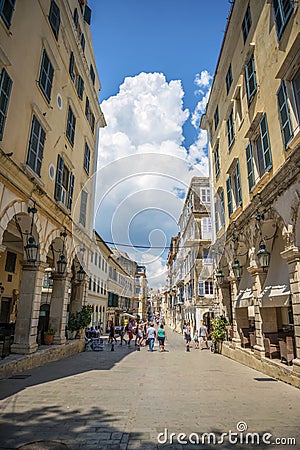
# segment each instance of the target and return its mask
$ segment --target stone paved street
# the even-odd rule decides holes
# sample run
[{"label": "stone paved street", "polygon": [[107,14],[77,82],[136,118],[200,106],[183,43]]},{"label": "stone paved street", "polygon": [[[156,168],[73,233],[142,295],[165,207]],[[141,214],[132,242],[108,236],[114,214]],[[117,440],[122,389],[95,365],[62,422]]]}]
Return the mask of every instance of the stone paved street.
[{"label": "stone paved street", "polygon": [[[276,445],[275,448],[300,448],[300,392],[296,388],[271,379],[265,375],[210,351],[191,349],[190,353],[185,352],[182,337],[170,330],[166,353],[160,353],[156,344],[154,353],[149,353],[145,347],[139,352],[118,345],[113,353],[106,344],[104,352],[87,352],[31,370],[0,382],[1,404],[1,449],[14,449],[23,447],[30,450],[57,449],[116,449],[124,450],[157,448],[157,435],[167,429],[169,433],[185,433],[189,438],[191,433],[215,432],[217,441],[221,434],[229,431],[236,432],[238,422],[245,421],[249,432],[262,434],[269,431],[274,436],[270,439],[292,437],[297,439],[297,445]],[[169,437],[163,448],[239,449],[266,448],[271,446],[261,442],[259,446],[244,443],[232,444],[224,438],[224,444],[205,441],[205,445],[179,445],[176,437],[171,446]],[[44,441],[39,445],[34,445],[39,441]],[[64,445],[54,445],[53,441]],[[195,436],[190,439],[196,443]],[[162,434],[161,443],[165,440]]]}]

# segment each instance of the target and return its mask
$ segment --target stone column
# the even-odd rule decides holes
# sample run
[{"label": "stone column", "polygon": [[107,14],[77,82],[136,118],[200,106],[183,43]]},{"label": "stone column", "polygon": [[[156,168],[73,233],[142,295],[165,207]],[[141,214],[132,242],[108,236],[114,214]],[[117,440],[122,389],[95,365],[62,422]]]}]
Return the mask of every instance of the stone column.
[{"label": "stone column", "polygon": [[76,312],[80,311],[83,304],[84,292],[85,282],[72,281],[72,296],[70,304],[70,308],[69,310],[70,314],[76,313]]},{"label": "stone column", "polygon": [[35,352],[38,348],[37,339],[37,332],[39,317],[43,279],[44,271],[47,265],[44,263],[38,263],[34,264],[24,261],[21,262],[22,268],[22,275],[20,287],[20,293],[15,330],[14,342],[10,349],[12,353],[30,354]]},{"label": "stone column", "polygon": [[232,323],[233,331],[232,346],[234,347],[238,345],[239,346],[241,345],[241,341],[240,336],[238,330],[238,326],[236,318],[236,307],[237,287],[237,282],[236,278],[232,275],[228,277],[228,278],[230,285],[230,299],[232,306]]},{"label": "stone column", "polygon": [[257,296],[261,293],[262,289],[266,276],[266,272],[263,268],[259,267],[253,265],[247,269],[250,273],[252,277],[252,283],[253,297],[255,317],[255,330],[256,342],[254,346],[254,352],[255,356],[261,359],[261,357],[265,355],[265,350],[263,340],[263,325],[262,321],[260,304]]},{"label": "stone column", "polygon": [[281,252],[281,256],[287,261],[289,272],[290,282],[290,286],[292,297],[292,303],[294,322],[294,330],[296,353],[296,357],[293,361],[293,370],[298,373],[300,373],[300,251],[299,247],[295,246]]},{"label": "stone column", "polygon": [[[0,290],[0,311],[1,313],[2,301],[2,297],[4,290],[3,284],[1,281]],[[2,245],[0,245],[0,258],[4,257],[6,253],[5,254],[6,250],[6,246]]]},{"label": "stone column", "polygon": [[62,275],[57,273],[52,274],[53,283],[52,292],[50,306],[50,315],[49,324],[51,328],[55,331],[54,344],[65,344],[66,340],[65,334],[66,320],[66,316],[68,300],[68,291],[69,277],[65,274]]}]

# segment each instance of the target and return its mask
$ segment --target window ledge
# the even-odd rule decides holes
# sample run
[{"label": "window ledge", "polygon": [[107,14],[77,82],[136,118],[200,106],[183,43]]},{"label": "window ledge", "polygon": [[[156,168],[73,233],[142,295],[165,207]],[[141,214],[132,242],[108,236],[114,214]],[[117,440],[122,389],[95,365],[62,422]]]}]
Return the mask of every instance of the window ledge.
[{"label": "window ledge", "polygon": [[272,168],[267,172],[263,174],[265,175],[262,176],[254,187],[251,192],[251,195],[254,195],[258,193],[269,181],[271,177],[271,172]]},{"label": "window ledge", "polygon": [[300,141],[300,127],[298,126],[292,139],[288,142],[287,149],[288,150],[293,150],[299,145]]},{"label": "window ledge", "polygon": [[25,163],[21,163],[21,166],[26,175],[35,183],[41,188],[44,188],[45,184],[33,170],[32,168]]},{"label": "window ledge", "polygon": [[69,215],[70,213],[71,215],[71,211],[69,210],[68,209],[61,201],[56,201],[57,206],[64,212]]},{"label": "window ledge", "polygon": [[242,205],[239,205],[236,209],[232,214],[230,217],[230,221],[231,220],[237,219],[235,218],[241,213],[243,208],[242,209]]}]

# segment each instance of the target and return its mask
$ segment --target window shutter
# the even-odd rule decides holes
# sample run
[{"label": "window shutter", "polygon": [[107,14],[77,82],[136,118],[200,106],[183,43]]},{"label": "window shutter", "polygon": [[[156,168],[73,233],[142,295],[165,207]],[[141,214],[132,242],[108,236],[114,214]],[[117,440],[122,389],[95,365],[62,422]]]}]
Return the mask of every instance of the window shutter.
[{"label": "window shutter", "polygon": [[[81,197],[80,214],[79,223],[81,223],[85,228],[86,224],[86,220],[87,204],[87,200],[88,196],[87,192],[83,191],[81,193]],[[98,254],[95,254],[95,264],[97,264],[96,255]]]},{"label": "window shutter", "polygon": [[54,197],[57,201],[61,201],[62,189],[62,183],[64,164],[64,160],[60,157],[62,156],[58,155],[57,163],[56,180]]},{"label": "window shutter", "polygon": [[68,202],[67,207],[71,212],[73,196],[74,184],[74,174],[71,173],[70,176],[70,183],[68,195]]},{"label": "window shutter", "polygon": [[270,145],[266,115],[265,113],[260,122],[260,133],[262,149],[263,154],[264,166],[265,172],[269,170],[272,166],[272,161]]},{"label": "window shutter", "polygon": [[89,26],[91,23],[91,10],[86,4],[84,12],[84,19],[88,24]]},{"label": "window shutter", "polygon": [[74,56],[73,52],[71,52],[69,66],[69,72],[71,77],[74,83],[75,76],[74,73]]},{"label": "window shutter", "polygon": [[218,208],[219,210],[218,205],[219,203],[216,199],[215,204],[215,229],[217,234],[219,230],[219,213]]},{"label": "window shutter", "polygon": [[293,132],[292,130],[290,118],[290,114],[287,100],[286,91],[284,82],[282,82],[278,90],[277,95],[278,104],[280,117],[281,127],[282,134],[285,147],[286,148],[288,143],[293,136]]},{"label": "window shutter", "polygon": [[232,202],[232,195],[231,180],[229,176],[226,181],[227,194],[228,210],[229,217],[231,216],[233,211]]},{"label": "window shutter", "polygon": [[78,96],[82,101],[83,97],[84,85],[84,81],[80,75],[78,77],[78,86],[77,90]]},{"label": "window shutter", "polygon": [[220,207],[220,214],[221,226],[223,227],[225,224],[225,207],[224,194],[224,190],[222,189],[220,193],[221,206]]},{"label": "window shutter", "polygon": [[15,0],[9,0],[0,2],[0,6],[1,10],[0,9],[1,15],[1,16],[5,24],[8,29],[10,28],[13,12],[14,12]]},{"label": "window shutter", "polygon": [[237,160],[236,163],[236,173],[237,189],[238,205],[241,205],[242,203],[242,193],[241,186],[240,173],[239,164],[239,160]]},{"label": "window shutter", "polygon": [[202,297],[204,296],[204,282],[203,280],[199,280],[198,283],[198,295]]},{"label": "window shutter", "polygon": [[74,17],[73,17],[75,26],[77,29],[78,23],[78,18],[79,20],[78,12],[77,8],[75,8],[74,13]]},{"label": "window shutter", "polygon": [[2,140],[7,113],[9,101],[12,85],[12,81],[5,69],[3,68],[1,73],[0,86],[0,140]]},{"label": "window shutter", "polygon": [[248,177],[249,191],[251,191],[255,183],[254,175],[253,156],[252,149],[252,145],[250,141],[249,141],[246,147],[246,157],[247,165]]}]

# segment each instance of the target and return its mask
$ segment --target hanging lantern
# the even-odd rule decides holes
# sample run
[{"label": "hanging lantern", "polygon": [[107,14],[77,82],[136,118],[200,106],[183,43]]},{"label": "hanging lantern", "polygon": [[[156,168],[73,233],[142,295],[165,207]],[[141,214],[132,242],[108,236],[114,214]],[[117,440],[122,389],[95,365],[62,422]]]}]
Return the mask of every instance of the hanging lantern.
[{"label": "hanging lantern", "polygon": [[57,262],[57,270],[58,274],[63,275],[65,275],[64,274],[66,270],[67,262],[64,255],[62,254],[61,253],[60,258]]},{"label": "hanging lantern", "polygon": [[261,267],[265,268],[269,267],[270,259],[270,252],[267,251],[266,246],[263,241],[261,241],[259,251],[258,249],[257,256],[258,260]]},{"label": "hanging lantern", "polygon": [[233,264],[232,267],[234,274],[235,278],[239,280],[240,278],[241,280],[242,273],[242,269],[243,271],[242,267],[241,267],[238,259],[235,259]]},{"label": "hanging lantern", "polygon": [[83,282],[85,279],[86,274],[82,266],[80,266],[80,268],[77,272],[77,281],[79,282]]},{"label": "hanging lantern", "polygon": [[224,274],[222,273],[222,269],[219,269],[216,275],[216,277],[218,285],[222,285],[224,281]]},{"label": "hanging lantern", "polygon": [[38,250],[38,246],[35,241],[34,237],[31,235],[30,237],[29,235],[28,241],[25,247],[24,246],[27,261],[30,262],[35,263],[37,260]]}]

